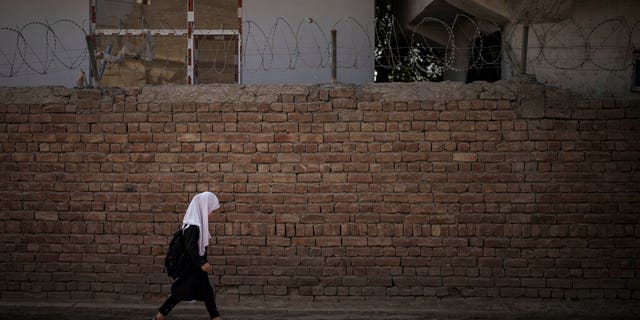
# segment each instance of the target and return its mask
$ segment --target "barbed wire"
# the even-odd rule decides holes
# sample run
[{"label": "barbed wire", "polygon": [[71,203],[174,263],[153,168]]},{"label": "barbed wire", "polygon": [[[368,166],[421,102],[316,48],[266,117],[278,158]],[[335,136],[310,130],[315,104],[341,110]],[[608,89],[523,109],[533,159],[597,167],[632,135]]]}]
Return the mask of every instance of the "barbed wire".
[{"label": "barbed wire", "polygon": [[87,61],[88,55],[85,39],[87,33],[83,26],[85,22],[80,23],[67,19],[61,19],[53,22],[43,21],[37,21],[29,22],[21,26],[11,27],[0,27],[0,40],[3,44],[0,48],[0,77],[12,77],[27,74],[45,75],[60,69],[74,70],[80,67]]},{"label": "barbed wire", "polygon": [[[359,68],[358,58],[376,52],[376,67],[394,69],[401,65],[432,73],[432,68],[437,67],[440,73],[448,71],[463,71],[500,64],[503,59],[510,59],[514,68],[519,66],[515,58],[520,52],[521,24],[502,28],[495,22],[477,19],[460,13],[449,23],[434,17],[425,17],[412,26],[413,31],[407,31],[393,15],[386,26],[381,26],[381,21],[376,22],[375,42],[370,39],[371,28],[353,18],[341,19],[356,27],[356,32],[342,32],[337,27],[339,36],[364,39],[359,46],[339,47],[340,57],[352,57],[354,63],[339,62],[340,68]],[[529,44],[529,62],[548,65],[559,70],[576,70],[582,68],[597,68],[604,71],[620,71],[628,69],[633,65],[633,49],[640,47],[640,21],[628,21],[624,16],[604,20],[588,28],[581,25],[573,18],[553,23],[531,25]],[[315,46],[310,48],[317,58],[314,62],[305,61],[311,54],[301,45],[305,41],[299,32],[305,21],[299,21],[293,24],[279,17],[270,29],[249,20],[244,23],[243,57],[259,56],[259,66],[244,64],[245,71],[283,69],[295,69],[300,66],[307,68],[328,68],[330,51],[328,35],[311,17],[307,19],[321,36],[319,42],[315,37]],[[412,60],[413,52],[426,52],[430,58],[425,65],[416,59]],[[431,34],[440,34],[440,41],[435,41],[419,31],[427,27]],[[275,69],[274,62],[279,56],[287,65]],[[456,64],[456,58],[462,56],[468,58],[463,65]],[[485,43],[492,38],[500,44],[494,45]],[[467,32],[459,32],[458,26],[466,26]],[[350,38],[346,43],[358,43]],[[487,30],[497,30],[488,34]],[[278,30],[285,30],[284,35]]]},{"label": "barbed wire", "polygon": [[[531,25],[535,38],[539,43],[537,55],[529,60],[538,63],[542,60],[552,67],[562,70],[575,70],[585,67],[589,67],[588,64],[605,71],[621,71],[630,68],[633,64],[633,49],[640,47],[640,21],[628,21],[623,16],[604,20],[598,23],[589,30],[582,26],[573,18],[547,25]],[[567,32],[577,37],[577,39],[566,39]],[[568,60],[566,52],[571,52],[574,59]]]},{"label": "barbed wire", "polygon": [[[630,21],[623,17],[617,17],[604,20],[589,27],[582,26],[573,18],[554,23],[540,24],[532,24],[530,28],[528,52],[535,54],[529,54],[528,62],[540,65],[547,65],[559,70],[577,70],[582,68],[597,69],[612,72],[626,70],[632,67],[634,48],[640,48],[640,21]],[[513,68],[518,68],[517,57],[522,49],[519,45],[521,37],[522,25],[514,25],[501,29],[496,23],[489,21],[479,21],[466,15],[458,15],[453,19],[453,23],[449,24],[442,20],[431,17],[424,18],[414,26],[414,30],[419,30],[426,25],[431,25],[431,33],[444,33],[446,40],[439,45],[434,45],[419,32],[415,31],[407,35],[396,19],[392,17],[395,33],[386,36],[392,39],[403,38],[408,39],[410,49],[424,44],[432,55],[432,62],[440,66],[443,71],[456,71],[467,70],[499,63],[503,59],[511,60]],[[493,25],[492,29],[501,31],[487,35],[501,39],[501,46],[498,56],[492,55],[486,56],[485,52],[495,52],[492,47],[484,44],[487,34],[484,30],[488,27],[481,27],[480,23]],[[456,25],[465,23],[474,27],[466,33],[467,41],[458,41],[460,34],[456,32]],[[455,64],[455,57],[461,54],[469,55],[468,51],[476,53],[463,68]],[[394,62],[400,60],[398,56],[394,55],[387,61]],[[395,68],[393,63],[389,65],[377,65],[389,68]],[[411,67],[422,68],[424,65],[416,64]],[[439,26],[441,30],[434,30],[433,26]],[[379,39],[378,44],[389,40]],[[400,48],[389,49],[392,53]]]},{"label": "barbed wire", "polygon": [[338,64],[340,68],[362,68],[361,57],[373,58],[375,44],[372,38],[373,33],[372,26],[368,26],[351,17],[339,19],[328,30],[315,19],[311,17],[292,23],[279,16],[272,26],[262,26],[252,20],[243,20],[243,62],[243,70],[249,72],[255,72],[263,70],[294,70],[300,67],[307,69],[321,69],[330,67],[331,37],[328,33],[331,29],[337,30],[342,43],[349,45],[340,47],[336,50],[340,52]]},{"label": "barbed wire", "polygon": [[[412,68],[425,73],[441,74],[448,71],[466,71],[481,68],[499,68],[503,61],[510,61],[511,72],[516,74],[521,48],[522,25],[501,26],[494,22],[459,14],[449,22],[433,17],[425,17],[407,29],[393,16],[371,22],[364,22],[352,17],[339,18],[333,23],[320,22],[311,17],[293,21],[278,17],[269,25],[245,18],[242,23],[242,37],[238,45],[238,37],[198,36],[198,74],[202,77],[213,74],[226,76],[238,72],[238,61],[242,60],[242,72],[252,73],[272,70],[329,69],[331,62],[330,29],[336,29],[338,34],[338,67],[345,69],[371,68],[370,61],[374,61],[376,69]],[[530,25],[528,62],[544,69],[551,68],[559,70],[599,70],[613,72],[627,70],[633,66],[634,48],[640,48],[640,21],[614,16],[586,26],[571,18],[556,22]],[[86,66],[88,55],[85,40],[85,21],[79,23],[65,18],[53,22],[36,21],[13,27],[0,27],[0,78],[8,78],[29,74],[44,75],[61,70],[75,70]],[[107,41],[100,41],[102,36],[98,36],[97,57],[111,61],[110,72],[146,73],[149,68],[158,68],[167,74],[161,82],[179,81],[172,75],[184,73],[186,55],[185,36],[174,36],[175,41],[158,42],[165,35],[112,35],[114,46],[112,56],[103,54]],[[144,51],[149,49],[149,42],[153,40],[151,65],[131,63],[131,59],[140,60]],[[117,17],[110,17],[113,28],[123,30],[123,22]],[[159,20],[164,30],[174,30],[177,35],[182,29]]]}]

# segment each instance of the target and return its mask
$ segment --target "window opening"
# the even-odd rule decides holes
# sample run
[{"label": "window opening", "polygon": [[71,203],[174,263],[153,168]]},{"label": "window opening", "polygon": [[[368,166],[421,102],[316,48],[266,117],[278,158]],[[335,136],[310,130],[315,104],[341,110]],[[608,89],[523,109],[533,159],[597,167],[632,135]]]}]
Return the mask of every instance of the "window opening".
[{"label": "window opening", "polygon": [[[91,27],[90,31],[97,53],[99,66],[103,60],[109,61],[101,84],[119,86],[170,83],[192,84],[221,82],[228,83],[241,83],[241,24],[242,0],[90,0],[91,8]],[[104,52],[110,43],[112,48],[110,53]]]}]

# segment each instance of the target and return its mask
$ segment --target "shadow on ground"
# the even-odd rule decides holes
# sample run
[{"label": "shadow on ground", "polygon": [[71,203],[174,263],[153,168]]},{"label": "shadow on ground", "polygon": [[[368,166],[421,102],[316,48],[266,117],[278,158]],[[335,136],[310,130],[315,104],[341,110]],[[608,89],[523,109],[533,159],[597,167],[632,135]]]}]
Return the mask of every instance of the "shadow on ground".
[{"label": "shadow on ground", "polygon": [[[608,319],[635,320],[640,319],[640,308],[633,303],[604,304],[598,305],[589,303],[565,305],[534,305],[529,308],[514,308],[504,307],[491,309],[471,308],[466,304],[442,306],[426,309],[405,308],[399,307],[374,310],[364,308],[344,310],[335,305],[330,308],[286,309],[272,309],[266,308],[221,310],[222,318],[226,320],[319,320],[323,319],[332,320],[372,320],[376,319],[397,320],[492,320],[496,319],[519,320],[595,320]],[[65,304],[13,304],[3,301],[0,305],[0,320],[138,320],[150,320],[156,311],[155,306],[130,304],[107,304],[81,305],[69,303]],[[189,305],[178,305],[167,319],[172,320],[186,320],[209,319],[204,305],[195,304]]]}]

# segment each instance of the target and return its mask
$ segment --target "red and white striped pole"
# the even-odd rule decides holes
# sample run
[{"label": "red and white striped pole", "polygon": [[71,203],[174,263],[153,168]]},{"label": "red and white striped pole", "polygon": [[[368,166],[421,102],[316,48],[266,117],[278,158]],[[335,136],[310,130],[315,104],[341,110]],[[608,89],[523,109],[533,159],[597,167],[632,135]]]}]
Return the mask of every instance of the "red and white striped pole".
[{"label": "red and white striped pole", "polygon": [[242,23],[243,25],[242,16],[242,12],[243,4],[242,0],[238,0],[238,40],[237,38],[238,44],[238,75],[237,79],[239,84],[242,84],[242,29]]},{"label": "red and white striped pole", "polygon": [[[87,40],[87,50],[94,50],[96,47],[96,39],[97,17],[97,11],[96,6],[97,0],[89,0],[90,11],[90,15],[89,32]],[[89,73],[88,81],[90,86],[94,86],[94,77],[96,77],[94,69],[91,60],[89,63],[90,65],[88,69]],[[90,56],[93,56],[93,53],[89,52]]]},{"label": "red and white striped pole", "polygon": [[96,4],[96,0],[91,0],[89,1],[90,5],[90,17],[89,34],[93,37],[95,37],[95,32],[97,24],[97,17]]},{"label": "red and white striped pole", "polygon": [[194,0],[187,0],[188,4],[187,19],[188,33],[187,52],[187,84],[196,84],[196,80],[194,76],[194,64],[195,66],[194,48]]}]

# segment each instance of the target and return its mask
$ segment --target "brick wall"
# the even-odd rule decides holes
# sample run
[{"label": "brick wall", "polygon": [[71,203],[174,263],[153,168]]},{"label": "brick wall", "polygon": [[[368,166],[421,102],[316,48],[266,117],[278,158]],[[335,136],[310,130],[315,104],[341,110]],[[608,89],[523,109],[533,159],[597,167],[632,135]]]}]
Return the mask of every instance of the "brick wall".
[{"label": "brick wall", "polygon": [[0,165],[3,181],[0,185],[0,300],[13,299],[159,299],[169,291],[170,282],[163,273],[162,260],[170,237],[194,193],[209,190],[218,194],[224,205],[212,221],[210,254],[216,274],[211,278],[223,303],[361,302],[371,300],[417,302],[436,297],[495,297],[640,299],[640,105],[639,101],[587,100],[537,84],[503,82],[496,84],[396,84],[359,86],[220,86],[160,87],[77,91],[59,88],[0,88]]}]

